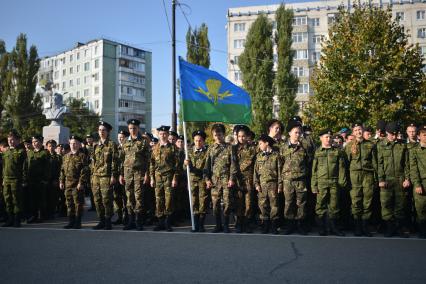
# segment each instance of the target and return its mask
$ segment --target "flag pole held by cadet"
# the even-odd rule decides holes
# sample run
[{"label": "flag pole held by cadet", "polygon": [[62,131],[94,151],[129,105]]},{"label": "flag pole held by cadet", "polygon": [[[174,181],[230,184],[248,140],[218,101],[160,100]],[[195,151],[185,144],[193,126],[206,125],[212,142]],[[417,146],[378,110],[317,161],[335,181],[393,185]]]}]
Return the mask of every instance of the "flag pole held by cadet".
[{"label": "flag pole held by cadet", "polygon": [[[180,107],[182,108],[183,120],[183,127],[185,143],[185,159],[189,159],[187,143],[186,122],[190,121],[215,122],[220,122],[234,124],[250,124],[252,119],[251,99],[249,94],[241,88],[235,85],[218,73],[200,66],[189,63],[179,57],[181,98],[181,102]],[[190,205],[192,228],[195,229],[192,202],[190,175],[189,167],[187,167],[188,185],[188,190]]]}]

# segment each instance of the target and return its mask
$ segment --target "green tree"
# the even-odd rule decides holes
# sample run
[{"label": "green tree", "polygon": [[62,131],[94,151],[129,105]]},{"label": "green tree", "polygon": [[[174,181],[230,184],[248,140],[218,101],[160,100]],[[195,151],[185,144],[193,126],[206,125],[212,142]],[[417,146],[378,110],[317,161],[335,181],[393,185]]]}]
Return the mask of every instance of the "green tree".
[{"label": "green tree", "polygon": [[[191,63],[196,64],[208,68],[210,67],[210,43],[208,37],[208,27],[204,22],[199,28],[191,29],[191,26],[188,30],[186,35],[187,53],[186,60]],[[192,134],[192,132],[199,129],[206,130],[208,127],[209,123],[205,122],[187,122],[186,126],[188,137]],[[180,133],[183,133],[182,127],[183,117],[181,110],[183,108],[179,108],[179,115]]]},{"label": "green tree", "polygon": [[248,32],[246,39],[245,48],[242,54],[240,55],[238,64],[242,73],[243,86],[250,95],[252,99],[253,119],[251,127],[257,134],[265,131],[265,123],[272,118],[273,97],[274,93],[273,84],[274,80],[273,63],[272,25],[265,15],[259,15],[255,21],[251,26]]},{"label": "green tree", "polygon": [[100,117],[95,113],[91,111],[86,107],[83,99],[76,99],[71,97],[67,99],[65,104],[69,107],[69,112],[64,117],[64,126],[69,127],[71,134],[80,136],[81,137],[85,137],[85,135],[90,134],[96,135],[96,131]]},{"label": "green tree", "polygon": [[408,43],[408,37],[399,23],[392,19],[391,11],[363,5],[355,7],[350,13],[341,8],[335,22],[329,31],[329,39],[323,44],[322,55],[319,66],[315,71],[311,82],[314,92],[306,113],[307,118],[315,129],[330,128],[335,130],[349,125],[355,121],[359,121],[373,126],[380,118],[387,121],[398,120],[403,123],[411,120],[421,121],[425,120],[424,74],[422,70],[422,59],[418,47]]},{"label": "green tree", "polygon": [[295,99],[298,86],[298,79],[292,72],[293,58],[294,52],[291,48],[292,44],[292,31],[293,29],[292,24],[294,15],[292,10],[284,8],[286,7],[282,3],[276,12],[277,31],[275,34],[275,42],[277,47],[278,63],[275,81],[275,88],[280,106],[279,111],[279,119],[285,123],[298,112],[298,105]]},{"label": "green tree", "polygon": [[6,54],[6,46],[4,41],[0,39],[0,117],[3,110],[3,103],[2,105],[3,99],[3,86],[2,82],[4,81],[5,77],[6,74],[5,69],[7,66],[6,62],[4,61],[6,60],[4,55]]},{"label": "green tree", "polygon": [[18,130],[24,136],[29,136],[41,133],[42,127],[48,123],[42,113],[42,101],[40,95],[35,93],[37,81],[37,74],[39,67],[39,60],[37,52],[37,48],[33,45],[27,51],[27,38],[25,34],[20,34],[17,39],[16,45],[11,52],[4,52],[1,57],[0,76],[2,86],[1,87],[2,92],[1,96],[3,107],[6,112],[2,119],[3,130],[7,131],[12,127]]}]

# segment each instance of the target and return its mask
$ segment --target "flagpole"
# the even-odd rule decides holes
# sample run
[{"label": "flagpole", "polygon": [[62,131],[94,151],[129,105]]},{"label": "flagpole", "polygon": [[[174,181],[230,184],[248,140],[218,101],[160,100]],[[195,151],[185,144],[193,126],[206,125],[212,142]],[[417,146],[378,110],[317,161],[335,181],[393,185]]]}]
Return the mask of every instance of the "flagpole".
[{"label": "flagpole", "polygon": [[[189,164],[187,167],[186,165],[187,179],[187,183],[189,199],[190,207],[191,220],[192,230],[195,230],[194,218],[193,209],[192,193],[191,186],[190,169]],[[187,138],[186,123],[187,122],[183,121],[184,145],[185,151],[185,160],[189,160],[188,147],[187,143],[188,139]]]}]

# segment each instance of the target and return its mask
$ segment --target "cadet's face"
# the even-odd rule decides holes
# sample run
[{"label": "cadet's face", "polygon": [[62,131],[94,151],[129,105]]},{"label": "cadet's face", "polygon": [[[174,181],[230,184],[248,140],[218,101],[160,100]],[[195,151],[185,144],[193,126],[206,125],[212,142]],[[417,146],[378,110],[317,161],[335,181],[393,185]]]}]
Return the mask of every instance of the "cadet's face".
[{"label": "cadet's face", "polygon": [[363,128],[361,126],[357,126],[353,128],[352,135],[354,135],[356,139],[360,139],[363,138]]},{"label": "cadet's face", "polygon": [[281,137],[281,129],[279,124],[278,123],[274,123],[269,129],[269,136],[275,138],[279,138],[280,135]]},{"label": "cadet's face", "polygon": [[368,140],[372,137],[372,133],[367,131],[366,130],[363,134],[363,138],[367,140]]},{"label": "cadet's face", "polygon": [[38,150],[39,149],[42,147],[42,143],[38,140],[36,139],[32,139],[32,146],[36,149]]},{"label": "cadet's face", "polygon": [[216,144],[217,143],[222,143],[224,140],[224,133],[219,131],[213,131],[213,138]]},{"label": "cadet's face", "polygon": [[418,136],[421,144],[424,145],[426,145],[426,131],[421,131]]},{"label": "cadet's face", "polygon": [[10,147],[15,147],[17,144],[17,139],[15,137],[11,136],[12,137],[8,137],[8,143]]},{"label": "cadet's face", "polygon": [[118,134],[118,140],[120,144],[123,144],[125,140],[126,136],[125,138],[125,135],[121,134]]},{"label": "cadet's face", "polygon": [[[177,140],[175,136],[171,135],[169,135],[168,138],[169,143],[174,144],[175,144]],[[164,132],[163,130],[162,132]]]},{"label": "cadet's face", "polygon": [[60,147],[56,147],[55,152],[59,155],[60,155],[62,151],[61,152],[62,148]]},{"label": "cadet's face", "polygon": [[237,138],[239,143],[242,144],[246,144],[248,140],[245,131],[239,131],[238,134],[238,138]]},{"label": "cadet's face", "polygon": [[391,142],[392,142],[396,140],[397,136],[397,135],[387,132],[386,131],[387,139]]},{"label": "cadet's face", "polygon": [[89,144],[92,144],[94,140],[93,138],[86,138],[86,142]]},{"label": "cadet's face", "polygon": [[294,142],[299,140],[299,139],[301,135],[301,131],[300,127],[296,127],[292,129],[289,133],[290,140]]},{"label": "cadet's face", "polygon": [[56,145],[55,147],[52,143],[48,143],[50,144],[47,144],[47,150],[51,153],[53,153],[55,151],[56,147]]},{"label": "cadet's face", "polygon": [[182,149],[184,146],[183,140],[182,139],[178,139],[176,142],[176,147],[179,147],[177,148]]},{"label": "cadet's face", "polygon": [[[159,138],[163,143],[167,142],[169,137],[169,133],[166,131],[160,131],[158,132]],[[174,144],[173,142],[172,144]]]},{"label": "cadet's face", "polygon": [[198,135],[194,137],[194,144],[196,149],[199,149],[203,147],[204,145],[204,139],[200,136]]},{"label": "cadet's face", "polygon": [[331,143],[332,139],[330,134],[325,134],[321,136],[320,135],[320,139],[323,147],[330,147],[331,145]]},{"label": "cadet's face", "polygon": [[260,140],[258,143],[259,149],[262,151],[266,151],[267,149],[269,144],[266,142]]},{"label": "cadet's face", "polygon": [[78,140],[72,139],[69,142],[70,148],[72,152],[76,152],[80,149],[81,145],[81,144]]},{"label": "cadet's face", "polygon": [[102,125],[98,127],[98,134],[101,139],[106,139],[108,135],[108,131],[106,127]]},{"label": "cadet's face", "polygon": [[138,131],[139,131],[139,127],[135,125],[131,124],[129,124],[128,127],[129,132],[132,137],[137,137]]},{"label": "cadet's face", "polygon": [[416,138],[417,128],[413,126],[409,126],[411,127],[408,127],[406,132],[408,136],[409,139],[411,140],[415,140]]}]

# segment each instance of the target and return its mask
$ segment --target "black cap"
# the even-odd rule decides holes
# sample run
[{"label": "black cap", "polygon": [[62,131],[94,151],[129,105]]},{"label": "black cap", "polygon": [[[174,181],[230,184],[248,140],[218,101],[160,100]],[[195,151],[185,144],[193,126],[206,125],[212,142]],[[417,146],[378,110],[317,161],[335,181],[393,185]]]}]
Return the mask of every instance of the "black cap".
[{"label": "black cap", "polygon": [[323,129],[325,130],[321,130],[318,134],[320,136],[327,134],[332,135],[333,135],[333,131],[332,133],[331,129]]},{"label": "black cap", "polygon": [[378,120],[377,124],[376,125],[376,130],[381,130],[379,131],[385,132],[386,124],[387,123],[383,120]]},{"label": "black cap", "polygon": [[407,128],[410,127],[417,127],[417,125],[415,123],[411,122],[412,123],[408,123]]},{"label": "black cap", "polygon": [[396,135],[397,135],[399,130],[399,126],[397,122],[390,122],[388,123],[387,123],[385,128],[386,132]]},{"label": "black cap", "polygon": [[251,130],[250,129],[248,126],[244,125],[240,125],[240,127],[238,129],[237,134],[239,131],[243,131],[248,135],[249,135]]},{"label": "black cap", "polygon": [[251,139],[255,139],[256,135],[253,131],[250,130],[249,135],[251,138]]},{"label": "black cap", "polygon": [[57,145],[57,142],[54,140],[52,139],[46,142],[46,145],[50,144],[53,145]]},{"label": "black cap", "polygon": [[300,116],[294,116],[289,120],[297,121],[301,123],[302,123],[302,120]]},{"label": "black cap", "polygon": [[359,127],[363,127],[362,123],[356,122],[352,124],[352,128]]},{"label": "black cap", "polygon": [[41,135],[35,135],[31,137],[31,140],[37,140],[41,142],[43,142],[44,137]]},{"label": "black cap", "polygon": [[373,131],[372,127],[368,126],[366,127],[364,127],[364,131],[367,132],[373,132]]},{"label": "black cap", "polygon": [[20,134],[19,133],[16,129],[12,129],[10,132],[9,130],[8,137],[12,137],[12,136],[16,138],[21,138]]},{"label": "black cap", "polygon": [[92,134],[88,134],[87,133],[86,138],[94,138]]},{"label": "black cap", "polygon": [[287,132],[290,132],[293,128],[298,127],[302,127],[302,126],[301,122],[296,120],[291,119],[288,121],[287,128]]},{"label": "black cap", "polygon": [[79,136],[75,135],[71,135],[69,138],[69,140],[73,140],[72,139],[76,140],[80,142],[82,142],[82,140]]},{"label": "black cap", "polygon": [[24,138],[24,143],[29,144],[33,143],[32,142],[32,138],[26,138],[25,140]]},{"label": "black cap", "polygon": [[267,130],[269,130],[270,127],[274,124],[279,124],[281,131],[285,130],[284,129],[284,127],[282,123],[282,122],[276,119],[272,119],[268,121],[266,125]]},{"label": "black cap", "polygon": [[184,135],[178,135],[177,139],[180,140],[185,140],[184,137]]},{"label": "black cap", "polygon": [[200,136],[205,140],[207,136],[205,132],[202,130],[197,130],[192,133],[192,138],[194,138],[196,136]]},{"label": "black cap", "polygon": [[152,142],[157,143],[158,143],[159,139],[158,141],[158,138],[154,137],[152,138]]},{"label": "black cap", "polygon": [[128,125],[132,124],[138,126],[140,125],[140,121],[136,119],[129,119],[127,122]]},{"label": "black cap", "polygon": [[149,132],[145,132],[143,135],[148,137],[148,138],[152,140],[154,137],[154,135],[153,134]]},{"label": "black cap", "polygon": [[160,131],[164,131],[168,132],[170,130],[170,126],[165,126],[163,125],[159,127],[155,130]]},{"label": "black cap", "polygon": [[111,131],[113,127],[108,123],[104,121],[99,121],[98,126],[105,126],[103,127],[107,128],[108,131]]},{"label": "black cap", "polygon": [[[178,137],[178,133],[172,130],[169,132],[169,135],[173,136],[177,138]],[[166,131],[165,129],[164,131]]]},{"label": "black cap", "polygon": [[130,136],[129,135],[129,132],[125,130],[121,130],[117,133],[120,134],[121,134],[125,136],[126,137]]},{"label": "black cap", "polygon": [[225,133],[225,126],[223,124],[217,123],[215,124],[213,124],[211,128],[212,131],[219,131]]},{"label": "black cap", "polygon": [[304,125],[303,127],[303,131],[306,132],[312,132],[312,127],[309,125]]},{"label": "black cap", "polygon": [[261,134],[258,140],[259,141],[267,142],[271,147],[274,143],[275,145],[275,140],[273,138],[266,134]]},{"label": "black cap", "polygon": [[418,132],[422,131],[426,131],[426,124],[422,125],[421,125],[418,130]]}]

